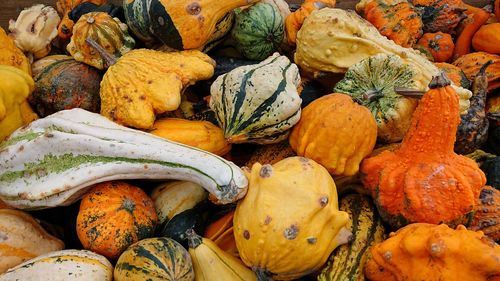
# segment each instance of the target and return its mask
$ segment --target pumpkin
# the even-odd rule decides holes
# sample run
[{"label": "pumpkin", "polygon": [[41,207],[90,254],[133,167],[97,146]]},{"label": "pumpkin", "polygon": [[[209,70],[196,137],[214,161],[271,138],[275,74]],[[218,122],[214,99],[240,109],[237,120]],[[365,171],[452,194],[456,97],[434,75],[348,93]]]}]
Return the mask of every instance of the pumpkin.
[{"label": "pumpkin", "polygon": [[463,71],[469,80],[473,81],[475,77],[479,72],[480,68],[489,61],[492,61],[492,64],[486,69],[486,73],[488,80],[488,93],[490,94],[496,89],[500,87],[500,55],[491,54],[484,52],[474,52],[463,56],[454,61],[453,64],[463,70]]},{"label": "pumpkin", "polygon": [[17,265],[25,261],[50,252],[64,249],[64,243],[60,240],[46,232],[32,216],[22,211],[6,209],[0,209],[0,232],[2,236],[2,240],[0,243],[0,274]]},{"label": "pumpkin", "polygon": [[215,112],[219,125],[223,129],[225,138],[231,143],[253,142],[261,144],[274,143],[284,140],[288,135],[288,130],[300,120],[300,108],[301,100],[296,89],[300,83],[300,77],[298,67],[287,58],[276,53],[258,64],[239,67],[225,74],[218,77],[212,85],[209,106]]},{"label": "pumpkin", "polygon": [[480,231],[476,232],[468,230],[463,226],[458,226],[455,231],[444,224],[436,225],[421,223],[409,225],[391,234],[387,240],[372,247],[365,268],[365,274],[368,279],[374,281],[421,280],[440,280],[444,281],[463,280],[497,280],[500,275],[500,246],[489,239]]},{"label": "pumpkin", "polygon": [[[265,276],[271,277],[275,280],[292,280],[311,273],[319,269],[326,261],[331,252],[338,246],[347,243],[351,233],[346,228],[349,218],[348,213],[338,210],[338,202],[335,184],[333,180],[326,169],[314,161],[303,157],[289,157],[273,165],[256,163],[249,173],[249,189],[247,195],[238,203],[233,221],[233,229],[236,243],[240,256],[244,263],[255,271],[261,280],[266,280]],[[254,206],[258,201],[258,209]]]},{"label": "pumpkin", "polygon": [[472,39],[472,44],[473,48],[477,51],[482,51],[494,54],[500,54],[500,38],[498,38],[500,31],[500,23],[490,23],[492,24],[487,24],[480,27],[479,29],[474,35]]},{"label": "pumpkin", "polygon": [[337,93],[324,96],[314,101],[303,110],[302,117],[298,123],[293,129],[289,139],[291,148],[300,156],[304,156],[313,160],[324,166],[331,174],[336,175],[350,176],[358,173],[359,165],[364,158],[371,153],[375,145],[377,133],[377,125],[369,110],[365,107],[361,106],[356,103],[347,95]]},{"label": "pumpkin", "polygon": [[29,61],[21,50],[15,45],[14,40],[7,35],[4,29],[0,27],[0,65],[9,65],[20,69],[24,71],[28,74],[31,74],[30,65]]},{"label": "pumpkin", "polygon": [[481,168],[484,172],[486,174],[487,180],[487,184],[499,190],[500,190],[500,156],[497,156],[496,158],[485,161],[481,166]]},{"label": "pumpkin", "polygon": [[379,54],[360,61],[349,68],[342,80],[337,83],[334,89],[335,92],[347,94],[362,105],[366,106],[370,110],[376,121],[378,129],[377,136],[381,142],[392,143],[400,141],[404,136],[410,125],[411,117],[418,103],[415,99],[405,97],[395,92],[395,88],[414,88],[417,71],[410,65],[404,63],[398,56],[382,54]]},{"label": "pumpkin", "polygon": [[90,280],[99,281],[113,281],[113,267],[109,261],[104,257],[92,252],[84,250],[61,250],[44,254],[29,260],[10,269],[4,274],[0,276],[0,281],[25,280],[47,280],[47,275],[50,274],[50,280],[55,281],[61,281],[68,280],[68,276],[75,281],[86,281]]},{"label": "pumpkin", "polygon": [[459,85],[463,88],[468,89],[471,87],[471,82],[466,76],[464,72],[458,67],[452,64],[446,63],[434,63],[441,71],[445,73],[450,80],[456,85]]},{"label": "pumpkin", "polygon": [[51,49],[51,42],[57,35],[57,26],[60,22],[60,18],[54,8],[42,4],[38,4],[23,10],[19,15],[16,21],[10,20],[9,25],[10,35],[14,40],[16,46],[24,52],[29,54],[31,58],[39,59],[47,55]]},{"label": "pumpkin", "polygon": [[423,21],[425,33],[431,32],[442,32],[451,34],[455,33],[455,29],[458,25],[466,16],[465,14],[466,8],[462,0],[412,0],[413,5],[417,8]]},{"label": "pumpkin", "polygon": [[250,158],[248,160],[245,164],[246,167],[252,167],[254,163],[260,162],[258,163],[274,164],[284,159],[289,157],[296,156],[296,154],[290,145],[288,140],[274,144],[266,145],[257,147],[251,154]]},{"label": "pumpkin", "polygon": [[263,60],[273,54],[278,49],[284,38],[284,20],[276,6],[268,3],[258,3],[246,9],[236,9],[235,23],[231,33],[231,37],[235,42],[236,49],[246,58],[254,60]]},{"label": "pumpkin", "polygon": [[445,62],[451,59],[453,55],[454,48],[454,44],[453,39],[450,34],[439,32],[435,33],[427,33],[423,34],[421,38],[418,40],[418,44],[430,50],[435,62]]},{"label": "pumpkin", "polygon": [[93,112],[99,112],[100,104],[101,100],[99,95],[101,76],[98,70],[83,63],[79,62],[68,56],[61,56],[57,55],[46,57],[38,61],[33,64],[35,83],[35,89],[28,99],[34,110],[39,116],[44,117],[62,110],[76,108],[81,108]]},{"label": "pumpkin", "polygon": [[227,142],[221,129],[208,121],[200,121],[175,118],[161,118],[163,119],[156,120],[153,126],[153,130],[150,133],[169,140],[195,147],[215,154],[221,156],[227,154],[231,149],[231,144]]},{"label": "pumpkin", "polygon": [[487,236],[496,242],[500,241],[500,191],[490,186],[484,186],[481,190],[479,198],[479,204],[475,207],[475,211],[474,216],[470,225],[469,229],[476,231],[481,231]]},{"label": "pumpkin", "polygon": [[363,185],[370,191],[376,205],[383,219],[395,229],[410,223],[416,222],[437,223],[444,222],[452,224],[460,223],[468,213],[472,211],[481,187],[487,182],[484,174],[473,160],[457,154],[453,151],[457,130],[460,120],[458,113],[458,97],[444,73],[433,78],[429,85],[430,90],[425,93],[412,117],[411,125],[400,147],[393,151],[384,151],[378,155],[364,160],[360,169]]},{"label": "pumpkin", "polygon": [[106,51],[119,57],[131,50],[135,46],[135,41],[128,33],[126,24],[121,23],[119,19],[113,18],[105,12],[91,12],[82,16],[74,26],[71,40],[67,47],[68,52],[78,61],[88,64],[102,70],[107,67],[106,62],[93,48],[86,43],[87,38],[91,38],[103,47]]},{"label": "pumpkin", "polygon": [[188,252],[178,243],[172,239],[161,237],[163,238],[150,238],[142,240],[132,245],[119,257],[114,270],[114,281],[126,281],[130,280],[139,281],[162,281],[166,280],[179,281],[194,281],[195,276],[194,274],[192,261]]},{"label": "pumpkin", "polygon": [[57,29],[57,36],[63,40],[67,40],[71,38],[74,25],[74,21],[69,18],[69,13],[80,4],[87,2],[98,5],[101,5],[107,2],[107,0],[56,0],[56,8],[60,15],[64,15]]},{"label": "pumpkin", "polygon": [[207,227],[203,236],[210,240],[222,250],[229,253],[235,257],[239,257],[238,251],[234,237],[233,222],[234,214],[235,210],[231,210],[209,225]]},{"label": "pumpkin", "polygon": [[418,39],[422,36],[422,22],[413,5],[407,2],[403,2],[392,5],[386,5],[383,1],[375,0],[367,4],[364,9],[364,17],[378,29],[381,34],[392,40],[397,44],[404,47],[411,47],[416,44]]},{"label": "pumpkin", "polygon": [[178,50],[189,49],[201,49],[216,33],[218,22],[228,15],[229,12],[238,7],[243,6],[257,2],[257,0],[228,0],[224,1],[208,0],[195,1],[189,0],[170,1],[150,0],[128,0],[123,2],[128,26],[135,35],[143,41],[148,42],[158,41],[170,47]]},{"label": "pumpkin", "polygon": [[103,255],[110,258],[115,259],[132,244],[138,241],[152,236],[157,222],[157,216],[154,207],[154,202],[139,188],[123,182],[115,181],[100,183],[93,187],[82,199],[80,206],[80,210],[77,217],[77,234],[84,248]]}]

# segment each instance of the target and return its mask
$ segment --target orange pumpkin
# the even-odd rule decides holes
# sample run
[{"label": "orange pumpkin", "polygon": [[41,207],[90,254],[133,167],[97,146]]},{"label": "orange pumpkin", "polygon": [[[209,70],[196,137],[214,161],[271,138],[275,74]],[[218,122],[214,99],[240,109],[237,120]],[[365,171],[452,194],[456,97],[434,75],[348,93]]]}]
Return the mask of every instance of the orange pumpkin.
[{"label": "orange pumpkin", "polygon": [[466,16],[465,11],[467,10],[465,4],[460,0],[412,0],[413,5],[419,10],[424,26],[424,32],[442,32],[452,34],[454,35],[455,29],[458,25]]},{"label": "orange pumpkin", "polygon": [[113,259],[118,258],[120,254],[132,244],[138,241],[152,236],[157,222],[157,215],[155,209],[153,200],[146,195],[146,193],[139,188],[124,182],[115,181],[111,182],[106,182],[95,185],[82,199],[79,212],[77,218],[77,234],[84,248]]},{"label": "orange pumpkin", "polygon": [[500,87],[500,55],[491,54],[484,52],[473,52],[475,53],[470,53],[463,56],[454,61],[453,64],[463,70],[463,71],[469,80],[473,81],[482,66],[486,63],[491,60],[492,64],[486,68],[486,73],[488,80],[488,93],[490,94],[496,89]]},{"label": "orange pumpkin", "polygon": [[500,54],[500,23],[490,23],[492,24],[482,25],[479,29],[474,35],[472,39],[472,44],[473,48],[477,51],[482,51],[494,54]]},{"label": "orange pumpkin", "polygon": [[426,33],[418,40],[418,44],[428,49],[431,53],[433,57],[435,62],[444,62],[449,60],[453,55],[454,48],[454,44],[453,39],[450,34],[439,32],[435,33]]},{"label": "orange pumpkin", "polygon": [[64,40],[67,40],[71,38],[72,34],[73,27],[75,23],[69,18],[69,13],[78,5],[85,2],[89,2],[98,5],[106,4],[107,0],[57,0],[56,4],[56,8],[59,14],[64,15],[58,27],[58,37]]},{"label": "orange pumpkin", "polygon": [[360,168],[363,185],[370,191],[383,219],[393,227],[398,228],[409,223],[419,222],[434,223],[446,222],[452,224],[461,223],[467,214],[473,210],[481,188],[486,182],[485,174],[480,170],[476,162],[464,156],[458,155],[454,152],[454,145],[458,126],[460,121],[458,97],[445,74],[441,72],[439,76],[433,78],[429,85],[430,90],[425,93],[412,117],[411,125],[400,147],[393,151],[385,151],[378,155],[364,160]]},{"label": "orange pumpkin", "polygon": [[490,186],[486,186],[481,189],[481,192],[479,198],[479,202],[475,209],[474,217],[469,228],[472,230],[476,231],[480,230],[487,236],[496,242],[500,242],[500,191]]}]

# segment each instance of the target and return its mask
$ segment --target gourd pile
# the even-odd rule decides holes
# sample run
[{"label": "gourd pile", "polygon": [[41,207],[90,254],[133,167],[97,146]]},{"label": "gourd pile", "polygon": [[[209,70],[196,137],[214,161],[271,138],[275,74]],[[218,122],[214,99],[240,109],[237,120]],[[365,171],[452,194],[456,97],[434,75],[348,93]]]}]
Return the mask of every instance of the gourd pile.
[{"label": "gourd pile", "polygon": [[305,0],[302,5],[290,5],[283,0],[124,0],[121,6],[101,0],[57,0],[52,7],[40,4],[24,9],[6,30],[0,29],[0,281],[23,280],[149,280],[222,281],[244,280],[393,281],[409,280],[444,281],[500,281],[500,156],[500,98],[500,0],[480,9],[458,0],[360,0],[354,12],[335,8],[336,0]]}]

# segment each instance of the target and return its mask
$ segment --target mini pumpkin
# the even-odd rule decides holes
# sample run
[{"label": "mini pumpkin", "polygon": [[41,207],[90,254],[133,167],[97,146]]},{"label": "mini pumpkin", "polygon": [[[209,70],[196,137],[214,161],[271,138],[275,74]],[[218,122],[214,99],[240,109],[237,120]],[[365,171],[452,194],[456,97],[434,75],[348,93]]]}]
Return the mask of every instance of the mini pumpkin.
[{"label": "mini pumpkin", "polygon": [[480,68],[485,64],[490,61],[493,63],[486,69],[486,74],[488,78],[488,93],[490,94],[496,89],[500,87],[500,55],[491,54],[484,52],[474,52],[462,56],[453,62],[453,64],[463,70],[463,71],[469,80],[473,81],[475,77],[479,72]]},{"label": "mini pumpkin", "polygon": [[500,54],[500,23],[490,23],[492,24],[487,24],[480,27],[479,29],[474,35],[472,39],[472,44],[473,48],[477,51],[482,51],[487,52],[493,54]]},{"label": "mini pumpkin", "polygon": [[454,44],[453,39],[450,34],[439,32],[435,33],[427,33],[423,34],[421,38],[418,40],[418,44],[428,49],[431,53],[433,57],[435,62],[445,62],[451,59],[453,55],[454,48]]},{"label": "mini pumpkin", "polygon": [[70,19],[69,14],[74,8],[80,4],[85,2],[89,2],[97,5],[101,5],[107,2],[107,0],[56,0],[56,8],[59,14],[64,15],[57,29],[57,36],[63,40],[68,40],[72,36],[72,32],[74,24],[74,21]]},{"label": "mini pumpkin", "polygon": [[419,12],[423,22],[424,26],[423,28],[425,33],[432,32],[442,32],[451,34],[455,34],[455,29],[462,20],[466,17],[465,12],[467,10],[462,0],[411,0]]},{"label": "mini pumpkin", "polygon": [[500,242],[500,191],[490,186],[486,186],[481,189],[479,198],[479,202],[475,209],[475,213],[469,228],[475,231],[481,231],[487,236],[497,242]]}]

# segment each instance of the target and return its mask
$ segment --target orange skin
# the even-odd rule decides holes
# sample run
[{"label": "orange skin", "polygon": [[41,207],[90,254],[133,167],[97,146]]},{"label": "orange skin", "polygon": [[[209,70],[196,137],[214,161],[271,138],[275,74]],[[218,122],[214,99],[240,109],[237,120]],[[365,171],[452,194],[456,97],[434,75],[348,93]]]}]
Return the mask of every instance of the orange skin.
[{"label": "orange skin", "polygon": [[454,53],[453,56],[454,60],[469,53],[471,48],[472,43],[472,39],[474,35],[479,29],[482,26],[487,22],[490,17],[489,13],[482,9],[470,6],[467,5],[467,9],[466,13],[468,16],[464,21],[465,25],[456,40]]},{"label": "orange skin", "polygon": [[419,39],[418,44],[428,49],[433,57],[435,62],[445,62],[449,60],[453,55],[454,50],[455,46],[452,38],[450,34],[439,32],[435,33],[426,33]]},{"label": "orange skin", "polygon": [[493,63],[486,68],[486,73],[488,80],[488,94],[492,94],[494,90],[500,87],[500,55],[491,54],[484,52],[474,52],[463,56],[454,61],[453,65],[458,66],[464,72],[468,79],[472,81],[478,73],[480,68],[487,62],[491,60]]},{"label": "orange skin", "polygon": [[328,7],[332,8],[335,7],[336,0],[305,0],[299,9],[292,13],[286,18],[285,23],[286,32],[288,43],[291,45],[295,45],[296,43],[297,34],[301,27],[305,19],[314,11],[320,9],[324,7]]}]

